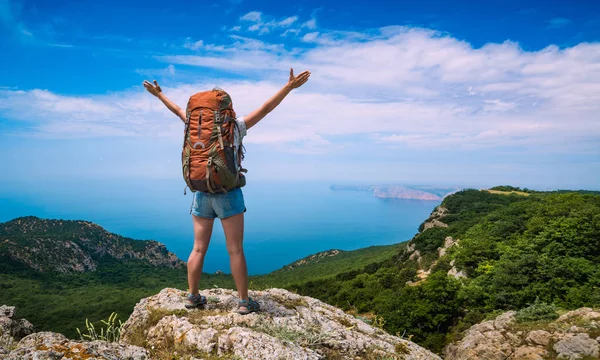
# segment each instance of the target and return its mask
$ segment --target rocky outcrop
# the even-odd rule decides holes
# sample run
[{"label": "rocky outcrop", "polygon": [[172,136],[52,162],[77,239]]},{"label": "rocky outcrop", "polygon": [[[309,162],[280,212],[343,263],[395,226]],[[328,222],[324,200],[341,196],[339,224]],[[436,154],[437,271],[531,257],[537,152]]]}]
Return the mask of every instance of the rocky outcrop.
[{"label": "rocky outcrop", "polygon": [[19,340],[33,332],[33,325],[25,319],[18,319],[16,316],[16,312],[15,307],[3,305],[0,308],[0,358],[8,354],[16,345]]},{"label": "rocky outcrop", "polygon": [[150,360],[148,353],[145,349],[135,346],[116,343],[111,343],[104,341],[73,341],[60,334],[49,332],[38,332],[27,336],[20,341],[14,350],[13,350],[3,359],[8,360],[45,360],[64,359],[81,360],[85,359],[120,360]]},{"label": "rocky outcrop", "polygon": [[455,264],[455,260],[452,260],[450,263],[451,268],[452,269],[448,270],[447,275],[450,276],[454,277],[455,279],[466,278],[467,276],[465,272],[461,270],[459,271],[456,266]]},{"label": "rocky outcrop", "polygon": [[131,360],[149,360],[148,352],[142,348],[124,344],[110,343],[103,341],[97,341],[87,342],[70,340],[60,334],[49,332],[40,332],[34,333],[33,325],[25,319],[18,319],[15,314],[15,307],[1,305],[0,310],[0,360],[21,360],[88,359],[120,360],[124,359]]},{"label": "rocky outcrop", "polygon": [[[423,258],[419,250],[415,250],[416,247],[413,239],[409,244],[406,250],[406,254],[410,254],[408,260],[416,262],[420,268],[416,272],[417,280],[415,281],[407,281],[406,285],[415,286],[426,280],[434,267],[442,257],[447,255],[447,251],[454,246],[458,246],[459,242],[459,239],[454,239],[450,236],[446,236],[443,246],[437,249],[437,259],[430,263],[429,266],[422,267],[422,260]],[[451,268],[447,274],[457,279],[466,277],[466,274],[462,271],[460,271],[456,268],[454,259],[450,263]],[[442,210],[436,209],[436,212],[439,211],[443,212],[447,210],[442,208]]]},{"label": "rocky outcrop", "polygon": [[0,256],[41,272],[77,273],[96,270],[100,259],[107,257],[124,261],[131,259],[143,260],[154,266],[174,268],[183,267],[184,263],[159,242],[135,240],[110,233],[98,225],[84,221],[49,220],[30,216],[15,219],[6,223],[0,224]]},{"label": "rocky outcrop", "polygon": [[237,306],[235,294],[232,290],[212,289],[203,293],[210,302],[202,309],[187,310],[184,306],[185,292],[168,287],[155,296],[142,299],[136,306],[133,313],[125,324],[121,342],[143,346],[150,350],[151,356],[159,358],[163,353],[200,354],[247,359],[381,359],[441,359],[436,355],[411,342],[389,334],[316,299],[305,297],[280,289],[251,292],[251,296],[261,304],[262,311],[244,316],[234,312]]},{"label": "rocky outcrop", "polygon": [[442,222],[440,219],[448,213],[448,210],[444,207],[440,205],[440,206],[436,207],[429,217],[423,224],[422,232],[423,231],[435,227],[448,227],[448,225]]},{"label": "rocky outcrop", "polygon": [[444,244],[442,247],[438,248],[438,257],[440,258],[445,255],[446,255],[447,251],[447,250],[453,246],[458,245],[458,240],[453,239],[450,235],[445,238]]},{"label": "rocky outcrop", "polygon": [[446,360],[474,360],[478,359],[501,360],[508,360],[597,359],[600,355],[600,313],[590,308],[583,308],[566,313],[554,322],[542,324],[518,324],[515,319],[515,312],[508,312],[501,315],[494,320],[486,321],[471,327],[460,341],[447,346],[444,351]]}]

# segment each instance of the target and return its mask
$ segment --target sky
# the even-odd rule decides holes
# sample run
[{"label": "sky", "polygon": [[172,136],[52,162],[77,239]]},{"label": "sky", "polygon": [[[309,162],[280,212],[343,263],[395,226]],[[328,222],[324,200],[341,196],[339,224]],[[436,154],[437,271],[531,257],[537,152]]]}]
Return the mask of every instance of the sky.
[{"label": "sky", "polygon": [[181,149],[184,124],[142,88],[142,80],[157,80],[167,96],[183,107],[191,94],[219,86],[230,92],[237,115],[245,115],[259,106],[286,84],[290,67],[296,71],[311,70],[310,82],[294,91],[244,138],[248,181],[310,181],[447,185],[484,187],[504,184],[541,189],[572,188],[600,189],[600,1],[420,1],[416,2],[318,1],[289,2],[236,0],[210,1],[53,1],[0,0],[0,179],[12,182],[71,179],[181,179]]}]

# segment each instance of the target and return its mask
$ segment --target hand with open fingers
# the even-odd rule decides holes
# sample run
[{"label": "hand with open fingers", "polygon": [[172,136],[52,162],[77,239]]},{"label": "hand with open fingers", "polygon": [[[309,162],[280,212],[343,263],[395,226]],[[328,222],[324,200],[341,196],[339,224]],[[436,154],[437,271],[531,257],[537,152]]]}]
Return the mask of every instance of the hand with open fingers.
[{"label": "hand with open fingers", "polygon": [[308,81],[309,78],[311,73],[307,70],[302,72],[296,76],[294,76],[294,74],[293,69],[290,69],[290,75],[288,83],[288,86],[292,89],[298,88]]},{"label": "hand with open fingers", "polygon": [[143,85],[149,93],[150,93],[155,96],[158,96],[162,91],[161,87],[159,85],[156,80],[152,81],[155,83],[153,84],[146,80],[144,80]]}]

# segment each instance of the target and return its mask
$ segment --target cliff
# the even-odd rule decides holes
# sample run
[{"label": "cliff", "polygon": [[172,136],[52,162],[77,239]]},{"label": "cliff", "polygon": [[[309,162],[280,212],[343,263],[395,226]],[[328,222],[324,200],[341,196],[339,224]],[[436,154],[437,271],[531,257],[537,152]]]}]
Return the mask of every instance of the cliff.
[{"label": "cliff", "polygon": [[[89,342],[69,340],[59,334],[46,332],[29,334],[22,333],[0,352],[0,359],[129,359],[133,360],[156,359],[291,359],[354,359],[439,360],[440,357],[409,341],[387,333],[320,301],[279,289],[251,292],[251,296],[261,304],[262,312],[242,316],[235,312],[237,304],[234,291],[214,288],[204,293],[210,301],[203,309],[186,310],[184,306],[185,291],[167,288],[155,295],[141,300],[136,306],[133,313],[123,326],[119,343],[108,343],[104,341]],[[0,323],[10,328],[13,322],[19,322],[12,315],[0,317]]]},{"label": "cliff", "polygon": [[8,222],[0,224],[0,257],[16,265],[43,272],[78,273],[96,270],[100,261],[108,259],[121,261],[140,260],[157,267],[180,268],[185,264],[159,242],[135,240],[110,233],[98,225],[85,221],[49,220],[31,216],[18,218]]}]

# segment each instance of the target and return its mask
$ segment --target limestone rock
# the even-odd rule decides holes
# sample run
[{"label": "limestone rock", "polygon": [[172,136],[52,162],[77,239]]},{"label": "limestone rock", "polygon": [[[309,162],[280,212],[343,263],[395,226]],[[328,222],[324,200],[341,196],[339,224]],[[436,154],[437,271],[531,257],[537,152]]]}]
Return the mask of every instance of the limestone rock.
[{"label": "limestone rock", "polygon": [[9,353],[11,349],[15,347],[17,342],[33,332],[33,325],[28,321],[24,319],[18,319],[16,316],[16,312],[15,307],[3,305],[0,308],[0,356]]},{"label": "limestone rock", "polygon": [[185,292],[167,287],[158,294],[141,300],[124,326],[121,343],[144,345],[151,353],[176,351],[180,354],[215,354],[219,356],[235,356],[245,359],[324,359],[335,356],[346,359],[364,358],[373,355],[383,358],[412,360],[441,359],[437,355],[409,341],[390,335],[355,318],[334,307],[312,298],[302,296],[280,289],[251,292],[250,296],[261,304],[261,312],[245,315],[237,314],[237,299],[233,290],[211,289],[202,293],[210,301],[203,308],[188,310],[184,307]]},{"label": "limestone rock", "polygon": [[571,360],[578,359],[586,355],[597,358],[599,354],[599,344],[595,339],[591,339],[588,334],[581,333],[579,334],[565,338],[556,343],[553,348],[558,354],[558,359],[567,359]]},{"label": "limestone rock", "polygon": [[419,250],[416,250],[410,255],[409,260],[417,261],[419,264],[421,261],[421,255]]},{"label": "limestone rock", "polygon": [[465,278],[468,276],[461,270],[460,272],[454,265],[448,272],[447,274],[457,279],[461,278]]},{"label": "limestone rock", "polygon": [[94,341],[90,342],[80,341],[73,341],[68,339],[62,335],[50,332],[38,332],[27,336],[21,340],[17,346],[5,359],[8,360],[33,360],[76,359],[131,360],[149,360],[150,358],[146,350],[140,347],[115,343],[110,343],[103,341]]},{"label": "limestone rock", "polygon": [[551,339],[551,335],[549,332],[542,330],[534,330],[529,333],[526,339],[530,344],[543,346],[547,346],[549,343]]},{"label": "limestone rock", "polygon": [[519,347],[515,352],[513,356],[514,359],[523,360],[543,360],[547,359],[548,354],[546,350],[542,348],[538,347],[529,347],[525,346],[523,347]]},{"label": "limestone rock", "polygon": [[595,311],[590,308],[581,308],[576,310],[568,312],[564,314],[558,318],[557,322],[571,322],[576,319],[579,318],[584,321],[590,321],[594,320],[599,321],[600,319],[600,312]]},{"label": "limestone rock", "polygon": [[442,206],[438,206],[430,215],[430,216],[423,225],[423,231],[435,227],[447,227],[449,226],[438,219],[444,216],[449,212],[446,208]]},{"label": "limestone rock", "polygon": [[458,240],[454,240],[451,236],[449,236],[445,238],[445,239],[443,247],[438,248],[438,256],[440,257],[444,256],[449,248],[458,244]]},{"label": "limestone rock", "polygon": [[437,219],[433,219],[429,221],[425,223],[424,222],[423,230],[425,230],[436,227],[448,227],[448,225],[444,223]]},{"label": "limestone rock", "polygon": [[[523,326],[515,322],[515,311],[510,311],[502,314],[495,319],[474,325],[464,333],[463,338],[459,341],[448,345],[444,350],[445,360],[472,360],[485,359],[524,360],[567,359],[598,358],[600,350],[600,341],[591,337],[590,334],[596,336],[598,325],[598,312],[588,308],[582,308],[565,314],[554,322],[538,324],[543,328],[525,331]],[[526,324],[526,328],[533,324]]]},{"label": "limestone rock", "polygon": [[494,324],[494,320],[490,320],[473,326],[468,330],[466,335],[460,342],[448,345],[444,351],[445,359],[467,360],[484,359],[497,360],[504,360],[508,358],[512,352],[512,347],[503,333],[497,330]]},{"label": "limestone rock", "polygon": [[504,313],[497,317],[494,321],[494,327],[499,330],[504,329],[510,324],[514,322],[516,313],[515,311],[509,311]]}]

